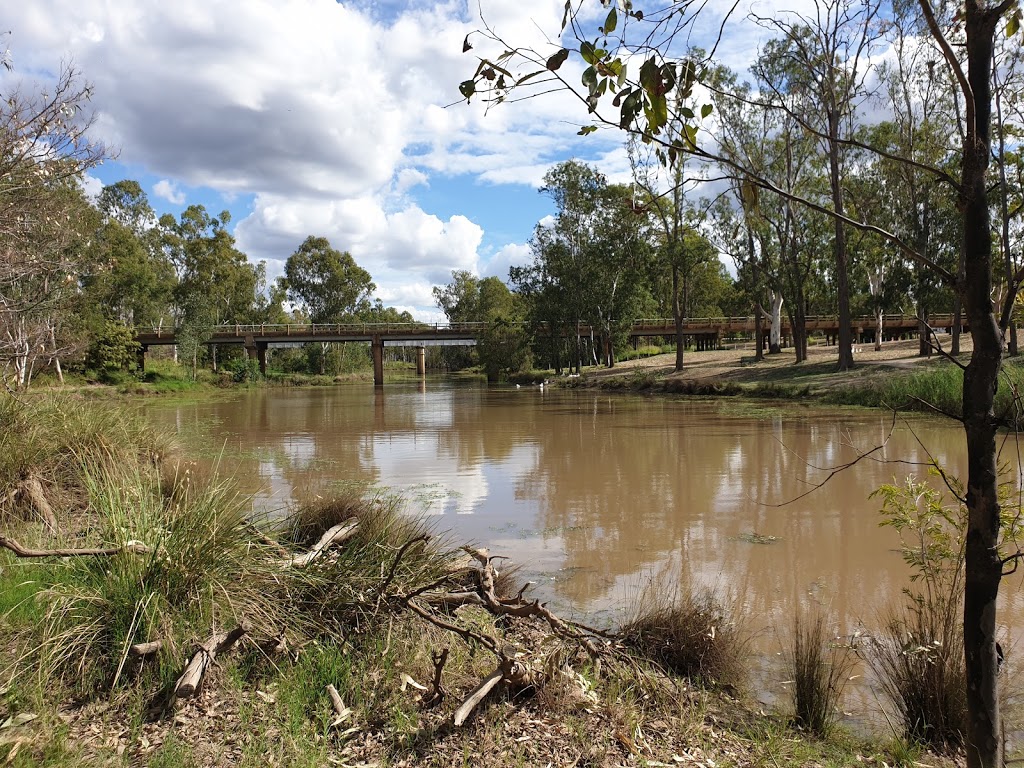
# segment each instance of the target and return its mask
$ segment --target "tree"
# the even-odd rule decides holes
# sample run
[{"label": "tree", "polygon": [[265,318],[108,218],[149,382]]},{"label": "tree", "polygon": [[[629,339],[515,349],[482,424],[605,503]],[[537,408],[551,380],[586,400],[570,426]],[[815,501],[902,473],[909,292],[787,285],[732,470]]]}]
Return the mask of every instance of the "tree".
[{"label": "tree", "polygon": [[369,308],[369,297],[376,288],[369,273],[357,265],[351,254],[333,249],[326,238],[309,236],[288,259],[285,266],[284,283],[290,300],[304,306],[311,323],[340,323],[352,318]]},{"label": "tree", "polygon": [[[536,88],[569,90],[586,104],[594,123],[620,127],[656,144],[669,165],[683,153],[729,165],[742,175],[749,186],[766,190],[884,238],[955,290],[966,309],[974,350],[963,370],[963,423],[968,452],[968,475],[964,500],[968,513],[964,599],[964,640],[968,687],[967,761],[970,767],[996,768],[1004,762],[998,691],[996,639],[997,597],[1004,568],[1017,562],[1021,553],[1002,554],[996,440],[999,423],[992,408],[1003,357],[1002,343],[1024,272],[1019,269],[1009,278],[999,310],[993,299],[993,238],[988,194],[992,112],[992,61],[1001,20],[1008,16],[1006,31],[1012,37],[1020,32],[1021,10],[1015,0],[967,0],[954,18],[943,17],[931,0],[918,0],[919,19],[939,48],[947,74],[955,84],[963,139],[956,157],[960,178],[913,157],[890,156],[893,160],[915,165],[937,183],[948,185],[957,194],[964,269],[951,272],[899,236],[870,221],[859,221],[815,201],[777,188],[771,181],[717,154],[716,148],[702,141],[698,113],[705,119],[711,112],[711,105],[674,107],[688,120],[685,139],[666,142],[662,132],[669,119],[669,94],[681,80],[684,98],[690,97],[701,72],[701,63],[677,55],[674,42],[683,38],[710,6],[680,2],[648,15],[624,2],[621,31],[617,2],[610,7],[594,37],[582,36],[590,23],[568,4],[556,45],[541,53],[499,38],[491,29],[483,34],[499,46],[495,60],[481,59],[473,77],[460,84],[462,96],[472,98],[480,87],[491,100],[519,101],[508,98],[510,91]],[[573,52],[587,65],[579,88],[558,71]],[[642,63],[631,80],[627,62],[632,56]],[[584,135],[597,127],[593,124],[580,130]],[[562,32],[572,49],[561,44]]]},{"label": "tree", "polygon": [[[287,260],[282,283],[289,299],[302,307],[312,323],[340,323],[352,320],[371,311],[369,296],[376,289],[369,273],[357,265],[351,254],[333,249],[326,238],[309,236]],[[320,373],[325,374],[329,343],[323,342],[317,358]]]},{"label": "tree", "polygon": [[54,84],[48,89],[41,86],[0,94],[0,357],[5,385],[20,389],[28,388],[35,360],[41,356],[57,361],[69,349],[60,342],[57,331],[66,297],[72,292],[84,258],[83,241],[89,226],[90,210],[78,185],[82,174],[103,160],[107,149],[87,136],[93,119],[88,109],[91,89],[72,66],[63,66]]}]

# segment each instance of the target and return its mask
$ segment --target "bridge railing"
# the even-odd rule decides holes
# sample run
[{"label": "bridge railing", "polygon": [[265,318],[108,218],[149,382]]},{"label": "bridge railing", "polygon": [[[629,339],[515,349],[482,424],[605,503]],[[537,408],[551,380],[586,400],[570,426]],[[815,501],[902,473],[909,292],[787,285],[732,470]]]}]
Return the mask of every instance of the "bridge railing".
[{"label": "bridge railing", "polygon": [[[436,323],[413,322],[395,323],[359,323],[302,324],[293,323],[279,324],[227,324],[202,328],[212,337],[298,337],[321,336],[336,334],[347,334],[368,336],[379,335],[385,336],[418,333],[456,334],[460,333],[473,334],[490,328],[488,322],[458,322]],[[729,331],[753,327],[754,316],[726,317],[683,318],[684,329],[698,327]],[[666,336],[674,333],[675,323],[674,318],[638,318],[631,324],[634,331],[664,330]],[[176,328],[162,326],[136,330],[139,337],[172,338],[175,334]],[[838,317],[829,315],[812,315],[805,318],[809,329],[833,326],[838,322]],[[953,321],[952,314],[932,315],[929,323],[934,327],[949,327]],[[883,322],[917,323],[913,316],[892,314],[883,316]],[[851,318],[852,326],[873,327],[876,321],[873,316],[860,316]],[[568,330],[589,334],[592,330],[590,324],[580,324],[574,330],[571,324],[564,327]],[[518,322],[510,325],[527,328],[528,323]],[[783,326],[790,327],[789,319],[783,315]]]}]

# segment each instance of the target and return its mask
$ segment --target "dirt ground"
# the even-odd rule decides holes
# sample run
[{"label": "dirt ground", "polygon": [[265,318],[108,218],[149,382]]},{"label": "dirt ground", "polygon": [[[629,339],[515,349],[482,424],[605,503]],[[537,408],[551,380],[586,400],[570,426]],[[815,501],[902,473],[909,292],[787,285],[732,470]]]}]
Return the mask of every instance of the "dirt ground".
[{"label": "dirt ground", "polygon": [[[809,346],[807,361],[797,365],[791,348],[772,355],[766,354],[761,362],[755,362],[754,342],[727,344],[725,349],[712,351],[686,351],[684,358],[684,371],[673,374],[675,352],[619,363],[613,368],[592,369],[585,374],[591,379],[634,374],[640,371],[666,377],[703,382],[725,382],[748,383],[767,381],[790,382],[826,387],[845,385],[879,373],[880,369],[909,370],[929,360],[938,360],[942,354],[934,351],[930,358],[918,356],[919,345],[916,339],[884,342],[880,351],[875,351],[873,344],[861,344],[854,347],[855,368],[851,371],[836,374],[837,346],[818,344]],[[961,358],[973,350],[970,334],[962,334],[961,339]],[[943,350],[950,350],[951,338],[948,334],[940,334],[935,338]]]}]

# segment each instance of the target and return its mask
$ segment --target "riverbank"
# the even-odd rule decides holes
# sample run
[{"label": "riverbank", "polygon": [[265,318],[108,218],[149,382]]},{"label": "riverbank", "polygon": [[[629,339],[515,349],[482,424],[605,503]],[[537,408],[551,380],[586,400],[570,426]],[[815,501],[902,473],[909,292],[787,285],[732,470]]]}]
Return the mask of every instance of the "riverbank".
[{"label": "riverbank", "polygon": [[[740,344],[721,350],[686,353],[682,372],[674,372],[675,353],[627,361],[612,368],[587,369],[583,376],[555,379],[559,386],[703,396],[734,396],[777,399],[812,400],[834,405],[881,407],[889,409],[932,412],[958,416],[962,407],[962,377],[960,367],[968,361],[973,346],[969,334],[961,337],[961,352],[956,362],[936,352],[929,357],[919,356],[917,339],[885,342],[880,351],[867,344],[855,347],[855,367],[847,371],[836,371],[836,347],[820,345],[810,346],[806,362],[796,364],[791,349],[756,360],[752,343]],[[1024,379],[1024,366],[1020,359],[1006,358],[1003,369],[1004,380],[997,395],[996,409],[1010,425],[1021,420],[1014,403],[1015,391]],[[936,339],[943,349],[949,349],[950,337],[941,333]]]},{"label": "riverbank", "polygon": [[[4,402],[0,465],[5,490],[0,517],[4,537],[53,554],[27,558],[0,551],[0,631],[4,673],[0,687],[0,758],[15,766],[106,765],[204,766],[209,765],[797,765],[831,766],[921,760],[921,753],[903,744],[862,743],[838,731],[822,741],[793,726],[788,705],[769,713],[744,700],[742,677],[726,673],[731,665],[688,668],[676,650],[694,648],[699,659],[721,658],[733,620],[712,602],[692,601],[688,612],[670,611],[643,632],[596,631],[544,613],[506,576],[499,588],[492,569],[505,561],[481,558],[403,515],[395,498],[335,499],[290,509],[286,524],[252,526],[248,501],[229,484],[179,458],[176,446],[117,409],[70,398]],[[232,645],[213,644],[216,656],[195,696],[178,690],[180,676],[201,644],[238,626],[245,629]],[[461,705],[503,664],[507,680],[456,726]],[[35,477],[54,518],[45,523],[25,479]],[[109,550],[98,556],[53,551],[88,547]],[[739,644],[724,659],[749,663]],[[160,641],[152,655],[135,646]]]}]

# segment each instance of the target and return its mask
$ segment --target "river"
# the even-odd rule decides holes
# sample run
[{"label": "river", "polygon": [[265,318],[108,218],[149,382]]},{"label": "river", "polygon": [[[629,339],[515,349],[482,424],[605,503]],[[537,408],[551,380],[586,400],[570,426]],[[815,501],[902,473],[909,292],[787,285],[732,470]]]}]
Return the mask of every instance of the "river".
[{"label": "river", "polygon": [[[963,432],[956,423],[916,416],[903,421],[879,411],[731,400],[690,400],[532,387],[484,387],[430,379],[420,383],[256,390],[202,403],[149,402],[145,410],[156,423],[175,430],[194,454],[216,462],[254,496],[258,508],[273,515],[295,500],[353,483],[404,492],[411,512],[429,515],[457,542],[475,542],[522,565],[522,576],[537,583],[531,593],[568,612],[611,623],[628,612],[640,590],[652,583],[671,585],[682,579],[712,587],[736,603],[761,652],[770,657],[790,631],[796,607],[819,604],[843,634],[879,627],[884,608],[901,599],[910,573],[899,554],[895,531],[880,527],[879,500],[869,498],[874,489],[912,473],[925,477],[930,454],[953,476],[966,470]],[[1009,626],[1003,645],[1008,648],[1024,622],[1024,581],[1016,574],[1003,581],[1001,621]],[[839,472],[833,471],[875,448],[879,449]]]}]

